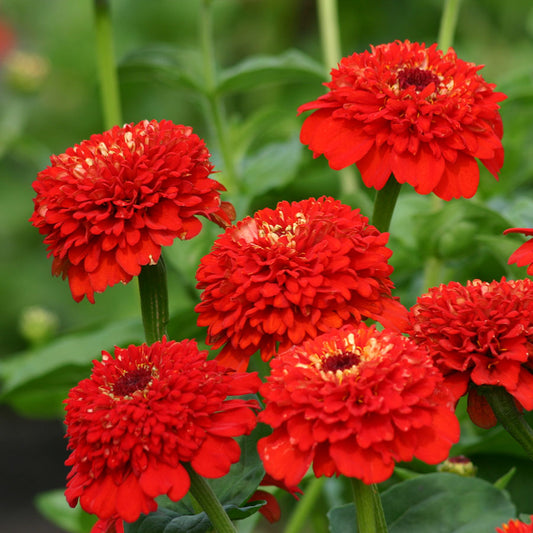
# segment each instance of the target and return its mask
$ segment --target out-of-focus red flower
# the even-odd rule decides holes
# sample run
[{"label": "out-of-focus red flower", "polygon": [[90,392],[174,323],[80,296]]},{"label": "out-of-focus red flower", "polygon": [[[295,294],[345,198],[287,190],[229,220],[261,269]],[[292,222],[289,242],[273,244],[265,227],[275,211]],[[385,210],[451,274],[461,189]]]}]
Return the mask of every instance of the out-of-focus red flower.
[{"label": "out-of-focus red flower", "polygon": [[409,461],[416,457],[430,464],[436,464],[447,458],[451,445],[459,440],[459,424],[453,412],[453,402],[447,390],[440,387],[443,379],[426,351],[401,334],[360,324],[356,327],[346,326],[340,330],[333,330],[279,354],[271,363],[272,372],[260,389],[266,408],[259,414],[259,420],[273,427],[273,433],[258,441],[258,449],[267,473],[289,485],[297,485],[312,463],[315,476],[343,475],[360,479],[367,484],[381,482],[391,477],[396,461]]},{"label": "out-of-focus red flower", "polygon": [[365,318],[372,318],[391,328],[402,329],[406,324],[406,310],[391,294],[393,284],[389,277],[393,269],[387,262],[392,253],[386,246],[389,233],[381,233],[356,210],[331,198],[325,197],[290,203],[283,201],[274,209],[266,208],[228,228],[215,242],[211,252],[204,257],[197,272],[197,287],[204,290],[197,308],[199,326],[208,326],[208,342],[215,348],[223,346],[218,359],[227,366],[244,370],[251,355],[260,349],[263,360],[268,360],[276,353],[333,328],[338,328],[346,322],[358,323]]},{"label": "out-of-focus red flower", "polygon": [[0,62],[4,60],[8,54],[12,51],[15,46],[16,42],[16,36],[14,30],[6,20],[0,18]]},{"label": "out-of-focus red flower", "polygon": [[300,106],[299,111],[317,110],[303,122],[300,139],[314,152],[315,157],[324,154],[332,168],[338,170],[355,163],[360,171],[365,185],[380,190],[392,174],[399,183],[410,183],[419,194],[434,193],[443,199],[474,196],[479,180],[478,158],[497,179],[504,157],[501,139],[503,132],[498,103],[507,97],[502,93],[494,92],[495,85],[487,83],[477,72],[483,67],[460,60],[452,49],[445,54],[434,44],[427,48],[424,44],[395,41],[342,59],[337,69],[333,69],[331,82],[324,84],[331,90],[316,100]]},{"label": "out-of-focus red flower", "polygon": [[[533,275],[533,239],[530,239],[520,246],[510,257],[508,263],[511,264],[515,263],[519,268],[528,264],[527,273],[529,275]],[[511,228],[504,231],[504,234],[515,233],[522,233],[527,236],[533,236],[533,229],[529,228]]]},{"label": "out-of-focus red flower", "polygon": [[[281,508],[275,496],[271,493],[264,490],[259,489],[250,497],[250,501],[265,500],[266,504],[261,507],[259,511],[271,524],[280,520],[281,514]],[[260,484],[260,486],[274,486],[282,489],[290,493],[295,499],[299,499],[298,495],[303,492],[297,487],[288,487],[281,481],[277,480],[266,474]]]},{"label": "out-of-focus red flower", "polygon": [[73,297],[78,302],[85,296],[94,304],[94,292],[100,292],[119,282],[126,283],[139,274],[142,266],[157,263],[162,247],[172,244],[175,238],[190,239],[200,232],[201,223],[197,217],[203,215],[223,225],[230,225],[232,212],[230,205],[221,203],[219,192],[225,187],[209,177],[213,170],[205,144],[190,128],[167,121],[152,120],[113,128],[69,149],[63,154],[51,157],[51,165],[39,173],[33,185],[36,193],[34,212],[30,220],[45,238],[49,253],[53,258],[52,273],[68,278]]},{"label": "out-of-focus red flower", "polygon": [[151,345],[131,346],[125,349],[115,348],[114,357],[105,351],[101,361],[95,361],[91,377],[82,381],[70,391],[66,404],[67,436],[71,453],[65,464],[72,466],[65,494],[70,505],[74,507],[78,501],[83,509],[98,516],[103,531],[114,531],[110,527],[120,527],[121,520],[132,522],[157,508],[156,497],[165,494],[173,501],[181,499],[189,490],[190,478],[182,463],[188,463],[200,476],[216,478],[226,475],[231,465],[239,460],[240,449],[233,437],[250,433],[257,423],[253,409],[258,408],[258,402],[230,397],[257,392],[260,382],[258,375],[233,372],[206,358],[207,351],[199,351],[194,341],[175,342],[164,339]]},{"label": "out-of-focus red flower", "polygon": [[517,519],[512,519],[508,522],[500,527],[496,527],[496,533],[533,533],[533,514],[530,517],[530,524],[526,524]]},{"label": "out-of-focus red flower", "polygon": [[[526,279],[507,282],[503,277],[501,281],[484,282],[479,280],[469,281],[464,285],[454,282],[430,289],[428,293],[419,297],[409,314],[410,326],[407,331],[416,342],[426,347],[443,373],[446,383],[456,400],[468,392],[471,386],[491,385],[504,387],[520,406],[528,410],[533,409],[533,357],[533,281]],[[469,403],[469,413],[473,421],[482,427],[490,427],[497,422],[487,401],[476,393]]]}]

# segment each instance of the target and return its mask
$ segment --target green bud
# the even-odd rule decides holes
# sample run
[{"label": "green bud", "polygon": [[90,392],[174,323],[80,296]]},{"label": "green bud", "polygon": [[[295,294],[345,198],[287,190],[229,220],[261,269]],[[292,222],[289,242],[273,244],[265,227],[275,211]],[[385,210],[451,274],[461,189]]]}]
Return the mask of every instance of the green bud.
[{"label": "green bud", "polygon": [[36,306],[26,308],[22,313],[19,322],[19,328],[20,332],[27,342],[32,346],[37,346],[43,344],[56,335],[59,325],[59,320],[56,314],[44,308]]}]

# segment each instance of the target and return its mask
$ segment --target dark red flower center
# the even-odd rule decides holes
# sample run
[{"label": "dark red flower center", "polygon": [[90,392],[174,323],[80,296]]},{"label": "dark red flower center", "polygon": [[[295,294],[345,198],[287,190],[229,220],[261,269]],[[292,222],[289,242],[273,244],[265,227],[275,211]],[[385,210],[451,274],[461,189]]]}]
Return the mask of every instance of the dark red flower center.
[{"label": "dark red flower center", "polygon": [[417,93],[421,91],[431,83],[434,82],[437,87],[440,81],[438,76],[431,72],[417,67],[413,68],[406,68],[398,72],[398,82],[401,89],[406,89],[411,86],[415,86]]},{"label": "dark red flower center", "polygon": [[152,378],[151,368],[137,368],[123,375],[118,379],[113,387],[113,394],[123,396],[128,396],[139,390],[143,390],[148,384]]},{"label": "dark red flower center", "polygon": [[345,370],[349,369],[357,365],[360,361],[360,357],[352,352],[342,352],[344,353],[333,355],[328,357],[323,361],[322,368],[323,371],[331,371],[335,373],[340,370],[341,372]]}]

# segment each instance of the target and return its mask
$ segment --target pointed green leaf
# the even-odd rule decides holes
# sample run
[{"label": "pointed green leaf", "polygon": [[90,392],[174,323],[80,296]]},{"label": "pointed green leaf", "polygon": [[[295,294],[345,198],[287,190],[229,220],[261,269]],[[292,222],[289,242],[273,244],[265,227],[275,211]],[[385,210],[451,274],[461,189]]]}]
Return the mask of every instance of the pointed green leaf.
[{"label": "pointed green leaf", "polygon": [[293,81],[304,82],[308,80],[323,81],[327,77],[327,73],[323,66],[305,54],[297,50],[290,50],[277,56],[259,55],[247,58],[237,65],[225,70],[220,74],[218,84],[218,92],[223,93],[241,91],[252,89],[269,84]]},{"label": "pointed green leaf", "polygon": [[151,82],[158,81],[175,88],[186,89],[203,92],[204,86],[202,73],[199,67],[202,63],[198,51],[178,49],[169,45],[155,45],[130,53],[120,62],[119,71],[121,79],[146,80]]},{"label": "pointed green leaf", "polygon": [[268,144],[256,153],[244,160],[241,173],[244,186],[250,195],[257,196],[265,192],[285,185],[291,181],[297,173],[302,157],[303,148],[297,136],[293,136],[288,142],[279,142]]}]

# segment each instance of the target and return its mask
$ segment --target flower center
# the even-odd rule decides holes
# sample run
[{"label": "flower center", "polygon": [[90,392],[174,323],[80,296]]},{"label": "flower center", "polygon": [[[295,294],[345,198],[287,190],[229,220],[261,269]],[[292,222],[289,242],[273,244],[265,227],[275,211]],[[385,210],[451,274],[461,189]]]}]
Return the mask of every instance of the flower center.
[{"label": "flower center", "polygon": [[148,385],[152,378],[151,368],[137,368],[121,376],[116,382],[113,387],[113,394],[123,396],[130,396],[135,392],[143,389]]},{"label": "flower center", "polygon": [[415,87],[417,92],[421,91],[431,83],[434,82],[437,87],[440,81],[438,76],[430,71],[415,67],[413,68],[406,68],[398,72],[398,82],[401,89],[406,89],[411,86]]},{"label": "flower center", "polygon": [[359,363],[361,358],[356,354],[352,352],[343,352],[338,354],[332,355],[323,360],[322,366],[322,370],[326,372],[330,371],[334,373],[338,371],[342,372],[351,368],[355,366]]}]

